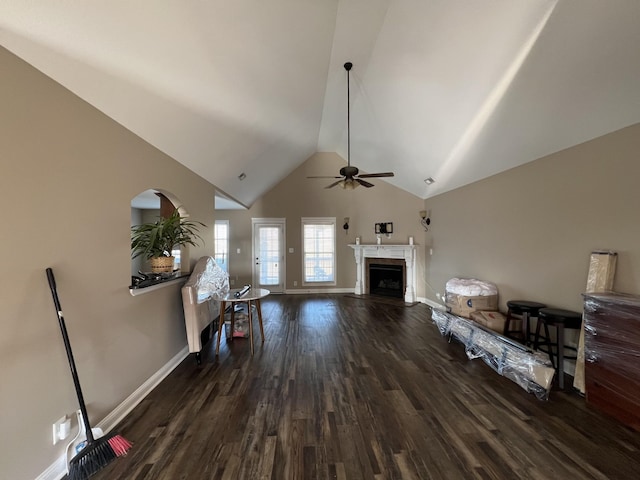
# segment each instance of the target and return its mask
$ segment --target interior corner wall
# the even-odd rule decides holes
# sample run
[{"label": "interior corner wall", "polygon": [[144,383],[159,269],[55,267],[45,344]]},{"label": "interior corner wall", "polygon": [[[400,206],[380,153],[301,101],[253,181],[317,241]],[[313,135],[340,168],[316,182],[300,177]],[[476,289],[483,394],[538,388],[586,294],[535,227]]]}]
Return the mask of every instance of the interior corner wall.
[{"label": "interior corner wall", "polygon": [[542,302],[550,306],[582,311],[582,293],[586,287],[590,253],[599,249],[615,251],[619,255],[613,289],[620,292],[640,294],[640,223],[638,219],[640,204],[640,190],[637,183],[640,178],[640,123],[548,156],[464,187],[428,199],[425,204],[431,212],[432,225],[426,242],[433,250],[433,255],[426,258],[425,266],[429,299],[439,301],[435,294],[443,294],[446,281],[453,277],[469,277],[492,281],[498,285],[501,310],[506,310],[506,302],[511,299],[523,299]]},{"label": "interior corner wall", "polygon": [[[344,159],[335,153],[316,153],[275,186],[247,210],[216,210],[216,218],[230,221],[230,252],[229,265],[230,275],[237,285],[252,283],[251,218],[286,218],[286,291],[324,290],[328,287],[314,287],[302,284],[302,250],[301,217],[336,217],[337,278],[336,286],[329,288],[354,291],[356,279],[356,267],[354,251],[348,244],[355,244],[355,237],[360,236],[362,244],[376,244],[374,225],[380,222],[394,222],[394,233],[390,238],[382,237],[382,244],[408,244],[410,235],[414,237],[418,258],[417,278],[423,276],[425,232],[420,223],[419,211],[424,209],[424,200],[379,179],[371,179],[375,186],[371,188],[360,187],[354,190],[344,190],[337,186],[330,189],[324,188],[335,180],[329,179],[309,179],[308,176],[323,175],[335,175],[346,163]],[[422,281],[418,283],[417,296],[422,298],[425,292]],[[343,225],[345,216],[349,218],[349,229],[345,232]],[[293,254],[287,251],[293,247]],[[242,253],[236,254],[238,247]]]},{"label": "interior corner wall", "polygon": [[5,205],[0,238],[0,251],[4,252],[1,282],[0,394],[0,478],[16,480],[35,479],[61,456],[68,440],[52,446],[52,424],[65,414],[73,416],[78,405],[52,299],[44,269],[52,266],[89,415],[95,425],[187,346],[179,286],[174,285],[136,297],[129,295],[131,198],[150,188],[170,191],[180,199],[192,218],[211,226],[204,234],[206,244],[189,252],[191,265],[202,255],[213,253],[214,187],[1,47],[0,50],[0,160],[1,168],[0,185]]}]

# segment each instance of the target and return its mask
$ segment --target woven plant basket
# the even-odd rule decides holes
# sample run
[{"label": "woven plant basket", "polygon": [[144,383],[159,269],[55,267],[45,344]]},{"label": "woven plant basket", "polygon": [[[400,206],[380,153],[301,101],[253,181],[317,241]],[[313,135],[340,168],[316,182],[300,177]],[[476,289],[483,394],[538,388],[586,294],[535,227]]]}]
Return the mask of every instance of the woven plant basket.
[{"label": "woven plant basket", "polygon": [[149,260],[151,271],[153,273],[169,273],[173,271],[174,263],[174,256],[168,257],[154,257]]}]

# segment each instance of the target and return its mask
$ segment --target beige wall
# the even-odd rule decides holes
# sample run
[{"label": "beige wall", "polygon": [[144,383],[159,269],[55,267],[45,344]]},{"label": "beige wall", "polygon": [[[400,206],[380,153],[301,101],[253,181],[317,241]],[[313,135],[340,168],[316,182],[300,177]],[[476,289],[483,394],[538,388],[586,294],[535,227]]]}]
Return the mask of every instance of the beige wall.
[{"label": "beige wall", "polygon": [[[127,289],[130,279],[129,235],[131,198],[150,187],[171,192],[179,198],[193,219],[213,225],[213,187],[0,47],[0,136],[1,188],[6,204],[0,244],[5,254],[1,284],[0,394],[0,479],[33,479],[62,454],[65,443],[51,446],[51,424],[63,414],[72,414],[77,404],[44,271],[53,266],[92,422],[99,421],[186,345],[178,286],[132,298]],[[425,201],[375,179],[376,188],[348,191],[323,189],[329,181],[304,178],[308,175],[331,175],[345,162],[335,154],[316,154],[245,212],[216,211],[217,218],[231,220],[230,268],[239,285],[251,281],[251,217],[286,217],[287,245],[296,251],[287,255],[287,289],[293,289],[294,279],[301,283],[300,217],[307,216],[335,216],[339,226],[345,216],[351,218],[349,235],[338,229],[338,288],[352,288],[355,283],[355,264],[349,244],[359,235],[364,243],[375,243],[373,224],[380,221],[393,221],[396,234],[384,243],[406,243],[411,234],[419,246],[418,295],[435,299],[451,276],[471,276],[493,281],[499,285],[502,308],[509,298],[526,298],[579,310],[592,249],[613,249],[620,254],[615,290],[640,294],[640,226],[638,219],[640,164],[640,124]],[[425,207],[431,210],[432,225],[429,233],[422,232],[417,212]],[[211,232],[206,232],[207,246],[190,249],[191,264],[202,254],[212,254]],[[433,255],[424,257],[424,245],[433,246]]]},{"label": "beige wall", "polygon": [[[90,418],[94,425],[187,345],[178,285],[136,297],[130,296],[130,199],[150,187],[175,193],[193,219],[212,226],[214,187],[0,47],[0,156],[1,168],[0,185],[5,205],[0,244],[4,256],[0,290],[1,301],[0,366],[0,479],[34,479],[63,453],[66,441],[52,447],[51,424],[64,414],[73,414],[78,406],[45,273],[45,267],[53,267]],[[205,232],[206,246],[190,249],[191,264],[202,254],[213,253],[212,230]]]},{"label": "beige wall", "polygon": [[[301,217],[335,217],[337,225],[337,285],[330,288],[353,289],[356,281],[356,269],[354,251],[347,245],[355,243],[355,237],[360,235],[362,243],[375,243],[374,224],[378,222],[394,222],[394,235],[390,238],[383,238],[382,244],[407,244],[409,236],[413,236],[418,248],[418,278],[423,276],[425,233],[420,224],[419,212],[424,206],[424,201],[379,179],[371,179],[376,186],[368,189],[360,187],[352,191],[344,190],[337,186],[328,190],[323,188],[331,183],[332,179],[307,179],[313,175],[335,175],[346,162],[335,153],[319,153],[314,155],[266,194],[247,211],[216,211],[216,218],[230,220],[230,276],[240,285],[251,282],[251,218],[286,218],[286,248],[294,248],[294,254],[286,253],[286,290],[310,288],[302,285],[301,236]],[[347,235],[342,227],[345,216],[350,218],[350,227]],[[419,281],[418,296],[424,296],[423,282]],[[240,256],[235,252],[238,247],[242,250]],[[293,286],[294,281],[298,281],[298,287]]]},{"label": "beige wall", "polygon": [[426,241],[433,249],[433,255],[427,258],[426,266],[429,298],[436,301],[435,293],[444,293],[445,281],[454,276],[474,277],[495,282],[499,288],[501,309],[509,299],[528,299],[563,308],[581,310],[581,295],[586,285],[590,253],[597,248],[616,251],[619,255],[614,287],[617,291],[640,294],[640,190],[637,183],[640,178],[640,123],[636,125],[560,152],[465,187],[428,199],[425,205],[431,210],[432,226]]}]

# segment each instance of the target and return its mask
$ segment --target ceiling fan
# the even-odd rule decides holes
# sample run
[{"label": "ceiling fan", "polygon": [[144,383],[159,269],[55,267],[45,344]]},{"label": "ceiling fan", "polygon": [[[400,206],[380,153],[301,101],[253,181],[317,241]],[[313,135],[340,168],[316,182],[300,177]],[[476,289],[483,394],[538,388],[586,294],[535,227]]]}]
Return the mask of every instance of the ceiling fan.
[{"label": "ceiling fan", "polygon": [[359,175],[359,170],[356,166],[351,166],[350,161],[350,94],[349,81],[350,71],[353,66],[352,62],[347,62],[343,65],[347,73],[347,129],[348,149],[347,153],[348,165],[341,168],[339,172],[340,176],[310,176],[306,178],[327,178],[340,179],[324,188],[329,189],[339,184],[343,189],[347,189],[351,190],[355,188],[359,185],[369,188],[375,186],[362,178],[394,177],[394,172],[372,173]]}]

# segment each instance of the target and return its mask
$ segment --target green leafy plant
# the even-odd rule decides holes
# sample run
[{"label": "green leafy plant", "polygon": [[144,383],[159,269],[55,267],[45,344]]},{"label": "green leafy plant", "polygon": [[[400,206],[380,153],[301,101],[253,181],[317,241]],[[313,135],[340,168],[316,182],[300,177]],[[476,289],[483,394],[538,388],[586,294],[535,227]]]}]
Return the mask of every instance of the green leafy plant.
[{"label": "green leafy plant", "polygon": [[142,255],[145,259],[150,259],[156,257],[170,257],[173,249],[177,246],[191,245],[197,246],[199,241],[203,241],[198,232],[200,227],[206,227],[203,223],[195,221],[190,221],[181,217],[177,208],[170,217],[164,218],[160,217],[155,223],[147,223],[131,227],[131,239],[132,259]]}]

